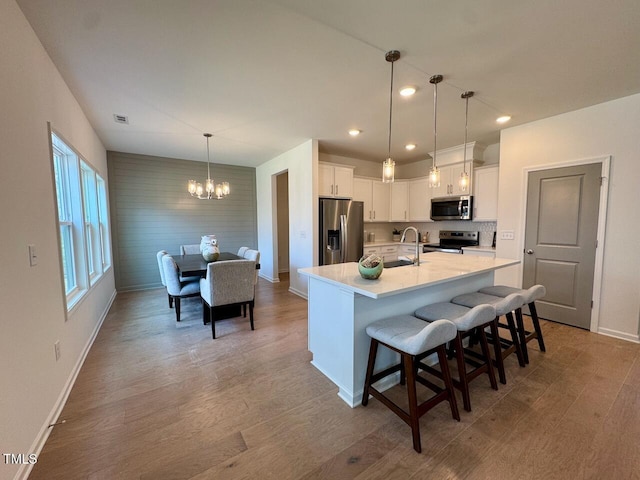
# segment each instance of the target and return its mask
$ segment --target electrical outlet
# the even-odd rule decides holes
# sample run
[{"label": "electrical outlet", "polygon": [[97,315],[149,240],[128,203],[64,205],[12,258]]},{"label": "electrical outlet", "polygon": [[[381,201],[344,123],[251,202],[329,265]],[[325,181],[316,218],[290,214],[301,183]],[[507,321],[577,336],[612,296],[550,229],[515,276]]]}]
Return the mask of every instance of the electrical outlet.
[{"label": "electrical outlet", "polygon": [[58,361],[59,360],[61,355],[60,348],[60,341],[56,341],[54,344],[55,354],[56,361]]},{"label": "electrical outlet", "polygon": [[503,240],[514,240],[515,236],[514,235],[514,231],[508,230],[504,231],[501,231],[501,237],[499,237]]}]

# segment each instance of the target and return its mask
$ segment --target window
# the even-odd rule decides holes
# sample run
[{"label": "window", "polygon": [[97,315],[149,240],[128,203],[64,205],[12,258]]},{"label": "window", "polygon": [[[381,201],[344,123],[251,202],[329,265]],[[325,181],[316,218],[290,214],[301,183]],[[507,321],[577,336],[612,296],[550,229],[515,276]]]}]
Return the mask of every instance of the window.
[{"label": "window", "polygon": [[60,232],[60,246],[66,298],[69,311],[111,265],[105,182],[92,167],[59,137],[52,133],[53,165],[57,203],[58,221]]}]

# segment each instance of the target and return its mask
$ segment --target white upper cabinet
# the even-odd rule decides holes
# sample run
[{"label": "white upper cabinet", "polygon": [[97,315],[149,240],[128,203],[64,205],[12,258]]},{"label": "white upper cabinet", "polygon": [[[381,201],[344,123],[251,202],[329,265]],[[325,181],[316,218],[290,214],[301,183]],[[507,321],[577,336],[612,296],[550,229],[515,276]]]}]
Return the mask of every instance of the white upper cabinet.
[{"label": "white upper cabinet", "polygon": [[408,185],[409,221],[415,222],[416,221],[431,221],[430,216],[430,212],[432,193],[429,187],[428,178],[418,178],[420,179],[409,180]]},{"label": "white upper cabinet", "polygon": [[389,221],[390,213],[390,191],[389,184],[376,180],[361,178],[353,178],[353,200],[364,201],[364,222],[382,222]]},{"label": "white upper cabinet", "polygon": [[352,198],[353,194],[353,168],[327,164],[319,163],[319,196],[326,197]]},{"label": "white upper cabinet", "polygon": [[439,168],[441,172],[441,179],[440,186],[432,189],[432,198],[451,196],[470,195],[472,191],[473,167],[473,162],[466,162],[466,170],[469,175],[469,184],[465,192],[460,187],[459,182],[461,174],[465,168],[463,163],[443,166]]},{"label": "white upper cabinet", "polygon": [[391,221],[409,221],[409,207],[408,194],[409,182],[405,181],[396,181],[391,183],[390,190],[391,201],[390,216]]},{"label": "white upper cabinet", "polygon": [[492,165],[490,166],[477,168],[474,172],[474,204],[473,221],[497,221],[498,199],[499,165]]}]

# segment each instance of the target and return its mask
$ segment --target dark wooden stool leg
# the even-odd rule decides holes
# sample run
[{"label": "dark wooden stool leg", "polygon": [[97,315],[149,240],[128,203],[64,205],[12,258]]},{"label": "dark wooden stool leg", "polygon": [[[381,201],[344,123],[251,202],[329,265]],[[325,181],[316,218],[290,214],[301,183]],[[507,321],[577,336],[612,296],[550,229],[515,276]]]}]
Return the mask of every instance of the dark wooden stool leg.
[{"label": "dark wooden stool leg", "polygon": [[515,312],[517,328],[519,336],[519,341],[521,346],[523,357],[525,364],[529,363],[528,351],[527,347],[526,332],[524,325],[522,313],[522,309],[518,308]]},{"label": "dark wooden stool leg", "polygon": [[[466,366],[464,358],[464,353],[461,335],[459,331],[453,342],[455,346],[455,351],[457,363],[460,388],[463,399],[463,408],[467,411],[471,412],[471,407],[468,381],[466,373]],[[441,360],[441,370],[444,368]]]},{"label": "dark wooden stool leg", "polygon": [[399,384],[404,386],[406,383],[406,370],[407,366],[405,365],[404,364],[404,358],[405,357],[401,356],[401,360],[400,377]]},{"label": "dark wooden stool leg", "polygon": [[477,328],[479,335],[481,350],[487,365],[487,372],[490,380],[490,384],[493,389],[496,390],[498,389],[497,383],[490,353],[487,338],[484,329],[486,325],[484,325]]},{"label": "dark wooden stool leg", "polygon": [[174,301],[175,305],[176,319],[176,321],[180,322],[180,297],[175,297]]},{"label": "dark wooden stool leg", "polygon": [[524,357],[519,339],[517,330],[513,316],[512,312],[508,312],[505,316],[506,316],[508,326],[515,349],[519,364],[521,367],[525,367]]},{"label": "dark wooden stool leg", "polygon": [[498,318],[496,317],[490,324],[491,335],[493,342],[495,356],[495,360],[499,375],[500,383],[506,384],[506,377],[503,358],[502,353],[502,348],[500,342],[498,327]]},{"label": "dark wooden stool leg", "polygon": [[446,357],[445,347],[441,345],[437,349],[439,361],[440,362],[443,379],[445,386],[445,388],[448,392],[448,400],[453,418],[460,422],[460,417],[457,405],[456,397],[452,379],[450,373]]},{"label": "dark wooden stool leg", "polygon": [[371,379],[373,375],[374,366],[377,353],[378,345],[378,341],[372,338],[371,340],[370,347],[369,357],[368,361],[362,400],[362,405],[367,407],[369,394],[369,389],[371,385]]},{"label": "dark wooden stool leg", "polygon": [[[419,421],[417,401],[416,382],[416,376],[417,374],[413,356],[402,352],[402,362],[403,366],[406,371],[407,387],[410,418],[410,425],[412,430],[413,444],[414,450],[419,453],[421,452],[421,443],[419,427]],[[440,356],[440,349],[439,351],[439,358]]]},{"label": "dark wooden stool leg", "polygon": [[542,352],[546,352],[546,350],[539,321],[535,304],[533,301],[529,306],[530,311],[533,324],[537,337],[539,347]]}]

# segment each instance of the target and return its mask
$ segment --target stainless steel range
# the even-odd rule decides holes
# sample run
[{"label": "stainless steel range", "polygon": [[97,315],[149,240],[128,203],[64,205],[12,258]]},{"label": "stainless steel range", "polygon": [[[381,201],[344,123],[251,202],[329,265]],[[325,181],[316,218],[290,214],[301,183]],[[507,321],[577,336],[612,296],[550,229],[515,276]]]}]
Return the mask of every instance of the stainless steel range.
[{"label": "stainless steel range", "polygon": [[450,231],[442,230],[439,234],[440,243],[436,244],[425,244],[423,247],[423,253],[432,252],[442,252],[447,253],[462,254],[462,247],[479,245],[479,232],[461,231]]}]

